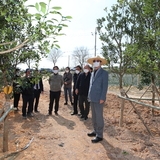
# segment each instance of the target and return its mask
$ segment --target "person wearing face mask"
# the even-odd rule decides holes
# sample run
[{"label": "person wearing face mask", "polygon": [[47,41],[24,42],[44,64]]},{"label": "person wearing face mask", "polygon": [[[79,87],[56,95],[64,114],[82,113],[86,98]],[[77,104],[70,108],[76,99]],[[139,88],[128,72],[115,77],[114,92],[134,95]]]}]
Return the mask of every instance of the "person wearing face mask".
[{"label": "person wearing face mask", "polygon": [[72,74],[70,72],[70,68],[68,67],[65,68],[65,73],[63,74],[64,88],[65,101],[64,105],[67,105],[68,103],[68,95],[69,93],[69,97],[71,104],[72,105],[73,105],[72,98],[71,90],[72,88]]},{"label": "person wearing face mask", "polygon": [[50,93],[50,99],[49,106],[48,115],[52,115],[53,108],[53,104],[55,101],[55,105],[54,110],[55,115],[58,115],[59,105],[60,96],[61,92],[61,88],[63,84],[63,79],[62,75],[58,74],[59,70],[58,66],[54,66],[53,69],[53,74],[49,77]]},{"label": "person wearing face mask", "polygon": [[98,56],[97,57],[91,58],[87,60],[88,63],[93,65],[93,71],[92,76],[90,82],[90,86],[88,94],[88,98],[90,102],[92,114],[92,118],[93,130],[91,133],[88,133],[89,138],[90,137],[95,137],[95,138],[91,140],[93,144],[103,140],[103,132],[104,126],[103,111],[104,103],[106,99],[106,96],[108,88],[108,72],[100,67],[102,66],[100,65],[106,65],[107,62],[106,59],[105,59]]},{"label": "person wearing face mask", "polygon": [[[84,68],[83,72],[80,74],[77,80],[75,93],[77,94],[75,95],[79,95],[79,106],[81,114],[81,118],[84,118],[86,121],[88,118],[90,104],[88,100],[88,94],[90,83],[91,72],[90,71],[90,67],[89,65],[85,65]],[[85,108],[84,106],[85,103]]]},{"label": "person wearing face mask", "polygon": [[15,110],[15,111],[19,111],[18,105],[19,103],[21,92],[22,92],[21,87],[19,82],[20,80],[20,69],[18,68],[16,68],[15,72],[15,76],[13,82],[13,103]]},{"label": "person wearing face mask", "polygon": [[[33,109],[34,93],[34,80],[32,76],[31,75],[31,71],[30,69],[26,69],[25,76],[22,80],[22,85],[21,83],[22,91],[22,98],[23,102],[22,109],[22,114],[23,118],[32,117],[33,117],[33,112],[32,114]],[[28,109],[26,112],[27,107]]]},{"label": "person wearing face mask", "polygon": [[76,84],[79,74],[80,76],[81,70],[82,69],[80,65],[79,65],[75,67],[75,72],[73,76],[73,96],[74,100],[73,107],[73,113],[70,114],[73,115],[77,115],[78,113],[77,105],[78,103],[78,96],[75,92],[76,86]]}]

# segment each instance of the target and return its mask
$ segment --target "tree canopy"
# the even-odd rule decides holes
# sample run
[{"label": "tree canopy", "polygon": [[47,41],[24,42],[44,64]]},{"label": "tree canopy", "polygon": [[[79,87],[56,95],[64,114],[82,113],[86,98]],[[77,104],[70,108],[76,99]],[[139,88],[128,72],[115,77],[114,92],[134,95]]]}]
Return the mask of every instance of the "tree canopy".
[{"label": "tree canopy", "polygon": [[142,75],[141,73],[147,72],[151,79],[159,72],[159,61],[160,56],[159,52],[160,24],[160,13],[159,9],[160,5],[160,1],[156,0],[119,0],[116,4],[112,6],[110,12],[107,11],[107,8],[105,9],[106,13],[106,17],[103,17],[97,20],[97,27],[102,43],[102,53],[104,57],[108,60],[111,71],[119,75],[120,88],[122,88],[123,75],[131,71]]},{"label": "tree canopy", "polygon": [[[39,61],[43,56],[47,56],[47,52],[48,53],[52,47],[59,48],[58,42],[55,37],[65,35],[62,32],[63,27],[67,27],[66,23],[72,18],[69,16],[64,16],[60,13],[61,7],[55,7],[50,5],[51,1],[52,0],[48,0],[48,3],[42,2],[27,6],[25,4],[26,0],[15,0],[17,1],[10,0],[0,1],[0,21],[1,19],[0,30],[1,33],[0,38],[0,70],[4,73],[6,77],[10,76],[9,71],[12,70],[10,73],[14,73],[16,66],[21,63],[29,63],[31,60],[35,62],[35,66],[37,66]],[[30,8],[34,9],[34,14],[29,12]]]}]

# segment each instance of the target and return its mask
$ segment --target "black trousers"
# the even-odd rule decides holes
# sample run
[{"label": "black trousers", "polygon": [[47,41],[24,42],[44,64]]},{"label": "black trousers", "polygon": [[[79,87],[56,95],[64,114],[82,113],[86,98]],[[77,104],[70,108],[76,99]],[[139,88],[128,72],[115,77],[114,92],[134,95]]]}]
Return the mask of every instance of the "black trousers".
[{"label": "black trousers", "polygon": [[34,111],[38,111],[38,107],[39,101],[41,90],[39,89],[34,89]]},{"label": "black trousers", "polygon": [[64,87],[64,89],[65,101],[67,104],[68,100],[68,94],[69,96],[70,101],[72,104],[72,99],[71,88],[68,88]]},{"label": "black trousers", "polygon": [[[33,109],[33,108],[34,94],[30,95],[22,95],[23,104],[22,107],[22,115],[25,116],[26,116],[26,113],[27,111],[27,115],[28,114],[32,113]],[[27,106],[28,107],[28,111],[25,110],[27,110]]]},{"label": "black trousers", "polygon": [[[88,101],[88,97],[84,95],[79,95],[79,105],[80,111],[83,117],[87,118],[89,113],[90,107],[90,103]],[[84,105],[85,103],[85,107]]]},{"label": "black trousers", "polygon": [[78,95],[74,93],[76,92],[74,90],[73,92],[74,101],[73,108],[73,113],[78,114],[78,108],[77,110],[78,100]]},{"label": "black trousers", "polygon": [[14,93],[13,95],[14,101],[13,99],[14,103],[13,101],[14,107],[14,108],[18,108],[18,104],[20,99],[20,93]]},{"label": "black trousers", "polygon": [[48,109],[49,114],[51,114],[53,110],[53,104],[55,100],[55,108],[54,106],[55,113],[57,113],[59,108],[59,103],[61,91],[55,91],[57,92],[50,91],[50,97],[49,110]]}]

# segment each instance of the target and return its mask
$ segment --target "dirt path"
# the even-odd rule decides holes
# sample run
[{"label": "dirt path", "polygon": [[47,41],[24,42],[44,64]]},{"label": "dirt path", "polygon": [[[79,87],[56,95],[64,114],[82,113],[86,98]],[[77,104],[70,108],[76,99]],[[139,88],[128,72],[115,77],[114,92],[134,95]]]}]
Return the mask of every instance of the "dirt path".
[{"label": "dirt path", "polygon": [[[72,109],[72,105],[65,106],[63,105],[64,101],[63,92],[60,101],[59,115],[47,116],[48,110],[49,96],[48,87],[46,84],[45,89],[45,93],[41,97],[39,107],[40,113],[35,114],[33,118],[29,118],[26,120],[22,119],[21,112],[12,112],[9,119],[10,123],[9,144],[9,152],[13,152],[16,151],[16,142],[18,142],[17,150],[23,147],[34,137],[33,141],[27,149],[22,152],[17,156],[16,160],[87,160],[156,160],[160,159],[160,139],[159,141],[160,134],[159,129],[160,125],[160,117],[158,116],[154,118],[149,114],[149,110],[141,107],[140,110],[142,111],[145,121],[153,133],[153,137],[149,136],[145,128],[133,110],[129,115],[128,112],[131,108],[130,104],[126,102],[126,109],[124,113],[124,127],[119,127],[120,101],[116,95],[109,93],[107,97],[107,102],[104,109],[105,126],[104,133],[104,139],[102,142],[95,144],[91,144],[91,138],[86,135],[92,130],[91,113],[87,120],[81,120],[79,116],[71,116]],[[1,150],[0,157],[3,155]],[[157,111],[157,116],[159,113]],[[2,134],[0,138],[2,139]],[[1,142],[0,146],[2,146]]]}]

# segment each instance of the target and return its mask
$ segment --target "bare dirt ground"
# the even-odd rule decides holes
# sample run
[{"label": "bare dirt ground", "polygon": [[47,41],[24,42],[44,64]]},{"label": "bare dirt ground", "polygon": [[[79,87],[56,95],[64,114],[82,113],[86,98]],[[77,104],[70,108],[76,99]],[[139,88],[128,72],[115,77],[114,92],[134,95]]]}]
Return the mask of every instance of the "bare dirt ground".
[{"label": "bare dirt ground", "polygon": [[[20,160],[87,160],[160,160],[160,111],[155,110],[155,116],[152,116],[151,109],[137,104],[136,107],[140,113],[145,123],[148,127],[152,134],[152,136],[150,136],[142,122],[128,101],[125,102],[124,119],[123,127],[119,127],[120,111],[121,99],[117,97],[118,92],[116,87],[110,87],[107,96],[107,101],[104,108],[104,116],[105,122],[104,135],[104,139],[102,142],[95,144],[90,143],[92,138],[86,136],[88,132],[92,131],[91,113],[89,114],[89,118],[86,120],[81,120],[79,116],[71,116],[72,109],[72,105],[64,106],[64,100],[63,91],[60,100],[59,115],[47,116],[49,100],[49,91],[48,84],[45,82],[45,92],[41,96],[39,106],[40,113],[35,113],[33,118],[22,119],[21,111],[17,112],[12,111],[9,115],[9,151],[5,153],[2,152],[3,124],[0,124],[0,158],[10,153],[15,152],[24,147],[33,139],[28,148],[18,154],[14,154],[11,156],[3,159],[9,160],[13,159]],[[144,91],[139,92],[136,89],[128,94],[135,97],[140,97]],[[21,100],[19,106],[23,105]]]}]

